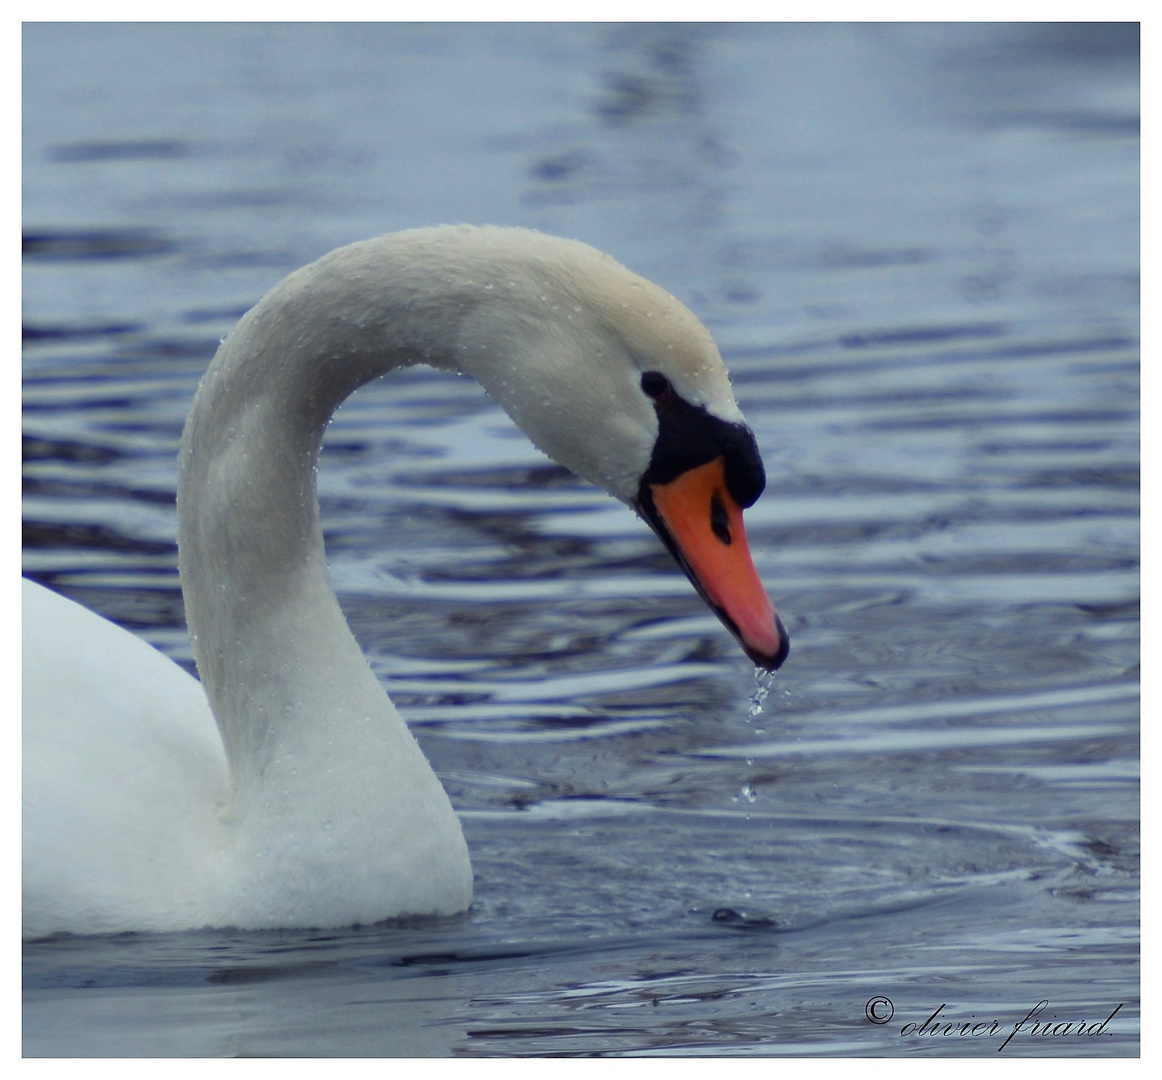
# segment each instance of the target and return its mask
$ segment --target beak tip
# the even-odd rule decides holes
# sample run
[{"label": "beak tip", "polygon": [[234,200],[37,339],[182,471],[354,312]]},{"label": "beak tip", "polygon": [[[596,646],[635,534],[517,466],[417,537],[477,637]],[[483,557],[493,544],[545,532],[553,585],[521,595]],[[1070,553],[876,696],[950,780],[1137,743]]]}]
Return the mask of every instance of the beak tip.
[{"label": "beak tip", "polygon": [[780,617],[776,613],[774,619],[774,627],[776,634],[776,643],[772,648],[760,649],[743,642],[743,648],[747,655],[757,667],[770,671],[774,671],[781,667],[789,655],[790,647],[789,635]]}]

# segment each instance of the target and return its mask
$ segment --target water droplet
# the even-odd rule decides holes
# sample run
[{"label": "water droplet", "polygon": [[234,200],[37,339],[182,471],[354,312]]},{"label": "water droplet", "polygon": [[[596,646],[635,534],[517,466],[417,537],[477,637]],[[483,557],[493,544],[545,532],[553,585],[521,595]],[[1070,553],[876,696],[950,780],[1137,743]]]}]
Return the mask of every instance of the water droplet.
[{"label": "water droplet", "polygon": [[755,689],[749,700],[748,709],[748,723],[754,720],[764,712],[765,703],[770,692],[773,680],[773,673],[767,669],[756,668],[754,673]]},{"label": "water droplet", "polygon": [[751,784],[747,783],[740,788],[740,796],[748,803],[752,804],[757,800],[757,795]]}]

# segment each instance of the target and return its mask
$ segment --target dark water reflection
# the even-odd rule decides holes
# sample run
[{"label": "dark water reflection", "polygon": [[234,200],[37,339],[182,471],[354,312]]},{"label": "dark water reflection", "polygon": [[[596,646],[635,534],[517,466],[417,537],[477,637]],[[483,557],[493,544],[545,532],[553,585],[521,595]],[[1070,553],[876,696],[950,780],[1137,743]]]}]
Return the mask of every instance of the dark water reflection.
[{"label": "dark water reflection", "polygon": [[[320,491],[335,582],[352,625],[462,811],[478,881],[472,912],[449,922],[303,934],[207,933],[46,941],[25,947],[26,1054],[995,1053],[999,1039],[925,1041],[900,1034],[944,1003],[946,1020],[1018,1020],[1043,998],[1059,1021],[1116,1019],[1094,1038],[1014,1038],[1005,1055],[1138,1052],[1138,676],[1137,29],[1122,27],[876,26],[422,26],[30,26],[25,33],[24,569],[188,661],[173,539],[176,442],[195,386],[222,333],[277,278],[341,242],[444,219],[524,224],[588,240],[672,289],[712,326],[768,464],[768,492],[747,518],[757,563],[791,630],[793,650],[760,715],[748,717],[752,672],[641,522],[542,459],[473,385],[416,368],[361,391],[338,415],[325,449]],[[869,1024],[864,1005],[877,994],[893,999],[893,1023]]]}]

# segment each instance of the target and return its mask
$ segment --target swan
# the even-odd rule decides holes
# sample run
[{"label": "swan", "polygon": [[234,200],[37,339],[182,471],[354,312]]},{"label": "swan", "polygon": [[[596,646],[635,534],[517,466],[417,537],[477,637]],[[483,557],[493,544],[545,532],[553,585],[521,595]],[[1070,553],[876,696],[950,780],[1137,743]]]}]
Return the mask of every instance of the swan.
[{"label": "swan", "polygon": [[543,452],[629,505],[651,526],[755,664],[775,669],[788,653],[788,637],[753,567],[741,518],[766,483],[756,442],[737,405],[719,351],[698,319],[669,294],[588,245],[518,228],[443,226],[397,233],[340,248],[284,279],[225,338],[200,385],[180,444],[178,489],[179,570],[199,682],[136,637],[38,584],[23,582],[23,934],[327,927],[370,923],[395,916],[461,913],[472,902],[472,869],[460,823],[443,788],[346,626],[329,578],[316,496],[316,469],[323,433],[334,410],[357,387],[399,366],[416,363],[475,376]]}]

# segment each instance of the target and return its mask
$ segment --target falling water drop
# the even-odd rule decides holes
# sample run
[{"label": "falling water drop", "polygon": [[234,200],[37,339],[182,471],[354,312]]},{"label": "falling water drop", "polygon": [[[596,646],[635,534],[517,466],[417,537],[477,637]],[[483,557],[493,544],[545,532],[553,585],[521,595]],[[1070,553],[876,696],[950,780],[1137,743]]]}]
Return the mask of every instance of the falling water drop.
[{"label": "falling water drop", "polygon": [[755,667],[754,673],[755,689],[749,700],[747,717],[748,723],[756,719],[763,713],[766,700],[770,692],[773,680],[773,671]]}]

